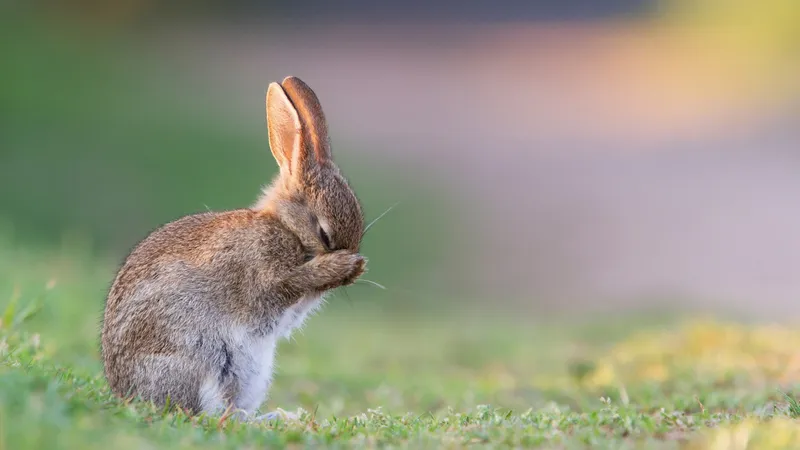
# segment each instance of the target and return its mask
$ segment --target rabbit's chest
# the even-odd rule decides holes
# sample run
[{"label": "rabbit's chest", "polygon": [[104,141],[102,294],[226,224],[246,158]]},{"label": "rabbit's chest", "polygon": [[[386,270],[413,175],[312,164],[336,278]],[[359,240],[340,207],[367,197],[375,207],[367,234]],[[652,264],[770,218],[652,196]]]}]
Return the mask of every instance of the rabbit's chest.
[{"label": "rabbit's chest", "polygon": [[322,297],[311,297],[302,300],[286,310],[281,316],[277,318],[271,332],[264,336],[255,336],[244,333],[235,333],[236,347],[239,351],[238,360],[242,362],[242,366],[238,373],[240,385],[240,392],[236,403],[245,410],[252,410],[258,407],[264,399],[272,378],[277,341],[282,338],[289,338],[293,330],[301,326],[307,317],[317,309],[322,303]]},{"label": "rabbit's chest", "polygon": [[322,300],[321,296],[307,297],[302,299],[291,307],[286,309],[281,317],[278,318],[273,329],[273,334],[277,337],[290,338],[292,331],[302,326],[306,319],[321,306]]}]

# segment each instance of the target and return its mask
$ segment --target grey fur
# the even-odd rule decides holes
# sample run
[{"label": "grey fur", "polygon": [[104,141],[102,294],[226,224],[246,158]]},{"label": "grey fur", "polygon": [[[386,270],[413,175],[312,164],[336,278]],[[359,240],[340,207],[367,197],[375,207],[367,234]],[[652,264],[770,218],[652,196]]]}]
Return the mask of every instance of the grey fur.
[{"label": "grey fur", "polygon": [[[252,412],[263,402],[269,382],[275,342],[289,334],[318,303],[317,298],[330,289],[353,283],[364,271],[365,259],[358,253],[364,226],[359,202],[332,159],[324,116],[315,94],[301,80],[290,76],[280,84],[272,82],[266,98],[271,149],[282,171],[252,208],[216,213],[209,212],[183,217],[156,230],[134,248],[119,271],[108,294],[102,329],[102,351],[106,378],[114,393],[122,397],[136,395],[164,406],[169,396],[171,403],[194,413],[231,408]],[[320,234],[324,225],[333,247],[328,249]]]}]

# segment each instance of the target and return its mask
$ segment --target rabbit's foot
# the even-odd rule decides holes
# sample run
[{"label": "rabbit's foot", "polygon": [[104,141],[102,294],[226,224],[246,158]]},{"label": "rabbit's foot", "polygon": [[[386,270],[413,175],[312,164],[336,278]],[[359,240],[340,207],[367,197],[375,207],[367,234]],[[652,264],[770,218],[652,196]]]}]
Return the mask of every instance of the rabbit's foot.
[{"label": "rabbit's foot", "polygon": [[299,415],[294,413],[283,410],[279,408],[274,411],[254,417],[251,421],[258,422],[263,422],[286,421],[295,421],[299,420]]}]

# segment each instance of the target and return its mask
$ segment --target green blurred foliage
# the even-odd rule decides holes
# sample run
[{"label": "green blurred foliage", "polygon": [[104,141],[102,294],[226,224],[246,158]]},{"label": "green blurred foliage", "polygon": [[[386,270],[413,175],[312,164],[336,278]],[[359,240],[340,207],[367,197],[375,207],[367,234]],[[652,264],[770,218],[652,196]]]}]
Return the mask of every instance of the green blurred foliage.
[{"label": "green blurred foliage", "polygon": [[[15,241],[28,247],[61,245],[82,246],[97,254],[109,254],[118,259],[151,230],[164,223],[189,213],[248,207],[277,170],[269,150],[263,115],[263,91],[254,92],[252,126],[235,125],[214,105],[224,105],[225,94],[210,87],[199,92],[196,86],[185,82],[185,74],[136,46],[138,41],[123,33],[19,17],[17,21],[6,17],[0,31],[0,53],[2,57],[0,95],[0,216],[6,234],[13,233]],[[444,255],[448,237],[444,230],[447,204],[434,186],[421,175],[391,164],[377,152],[369,157],[346,148],[347,137],[332,131],[336,157],[362,201],[368,222],[399,201],[399,205],[373,228],[364,239],[363,251],[370,259],[370,279],[389,286],[419,284],[426,271],[437,264],[437,255]],[[390,290],[388,295],[417,294],[415,290]]]}]

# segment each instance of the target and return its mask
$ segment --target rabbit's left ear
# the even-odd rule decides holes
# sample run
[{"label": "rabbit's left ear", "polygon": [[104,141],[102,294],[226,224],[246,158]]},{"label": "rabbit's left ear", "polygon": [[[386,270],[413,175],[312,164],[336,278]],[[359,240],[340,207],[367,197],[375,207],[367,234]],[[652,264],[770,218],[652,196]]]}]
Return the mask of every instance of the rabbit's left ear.
[{"label": "rabbit's left ear", "polygon": [[270,149],[279,166],[282,173],[292,174],[291,166],[294,154],[300,152],[302,137],[302,125],[296,110],[279,83],[274,82],[269,85],[266,97],[266,115]]},{"label": "rabbit's left ear", "polygon": [[293,174],[298,175],[303,171],[319,165],[326,165],[332,161],[331,147],[329,140],[327,123],[320,102],[313,90],[299,78],[289,76],[282,81],[281,86],[293,106],[301,125],[300,130],[300,148],[293,155],[292,164]]}]

